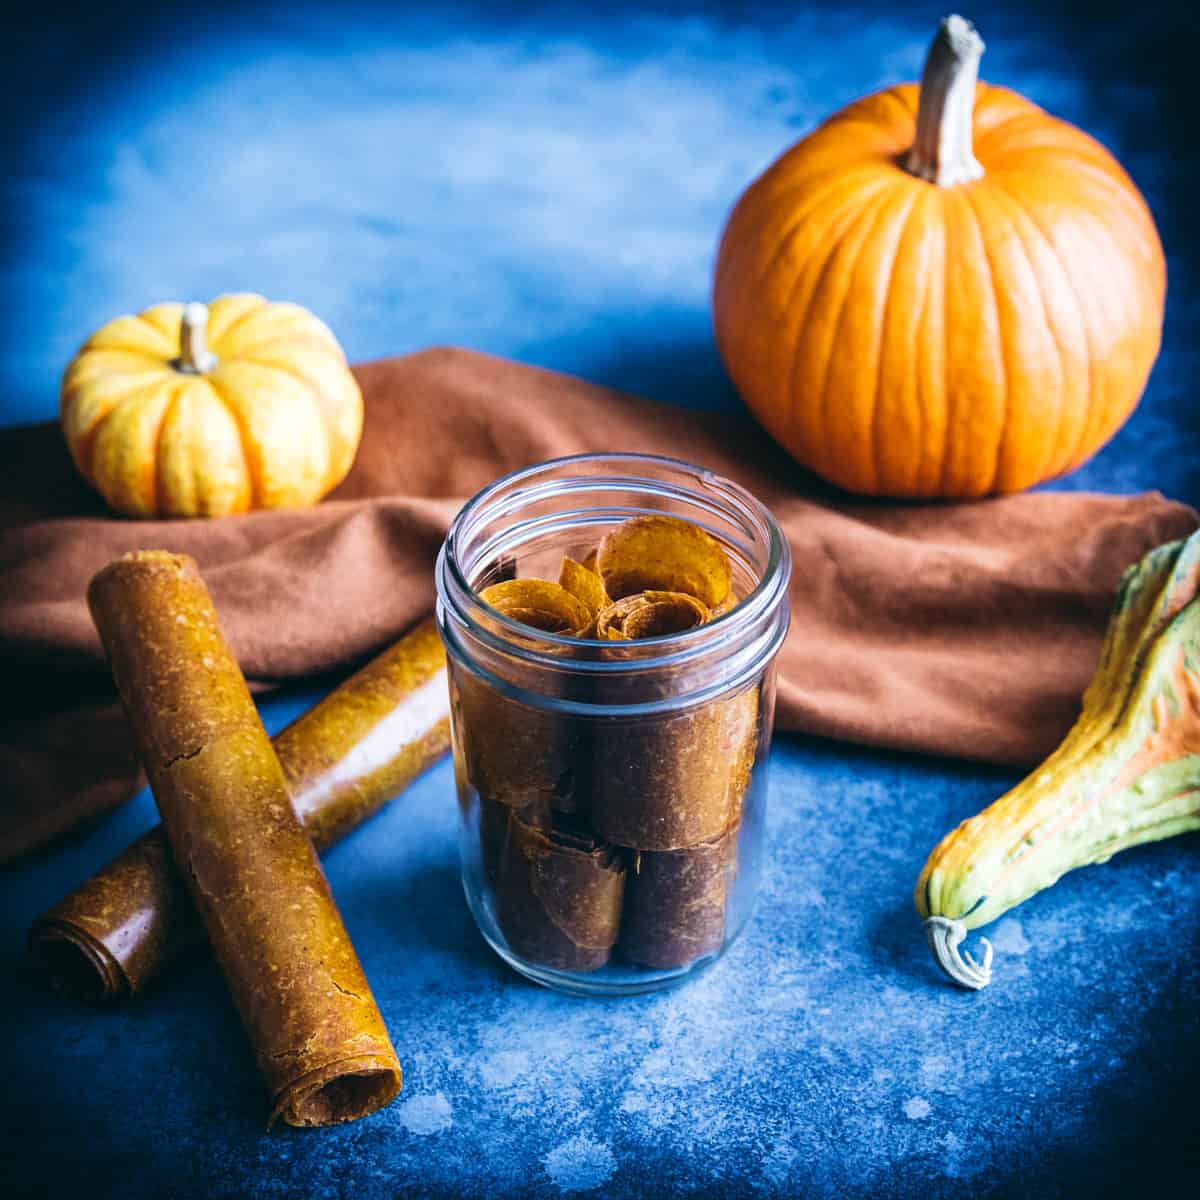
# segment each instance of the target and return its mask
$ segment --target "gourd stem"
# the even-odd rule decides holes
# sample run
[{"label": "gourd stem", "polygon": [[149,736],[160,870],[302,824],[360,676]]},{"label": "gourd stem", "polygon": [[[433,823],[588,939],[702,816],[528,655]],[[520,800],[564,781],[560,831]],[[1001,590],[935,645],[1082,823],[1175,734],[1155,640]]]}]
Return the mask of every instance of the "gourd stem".
[{"label": "gourd stem", "polygon": [[207,306],[201,303],[192,302],[184,306],[181,323],[180,354],[174,365],[176,369],[184,373],[199,374],[210,370],[217,365],[217,357],[206,347],[206,332],[208,320]]},{"label": "gourd stem", "polygon": [[942,20],[927,57],[921,82],[915,141],[904,162],[906,171],[939,186],[948,187],[981,178],[985,172],[973,154],[972,127],[978,69],[984,43],[971,23],[953,14]]},{"label": "gourd stem", "polygon": [[966,926],[962,920],[936,915],[924,920],[924,930],[928,944],[939,966],[957,984],[971,990],[979,990],[990,984],[993,949],[989,940],[985,938],[980,939],[984,952],[982,962],[977,962],[970,953],[959,948],[966,935]]}]

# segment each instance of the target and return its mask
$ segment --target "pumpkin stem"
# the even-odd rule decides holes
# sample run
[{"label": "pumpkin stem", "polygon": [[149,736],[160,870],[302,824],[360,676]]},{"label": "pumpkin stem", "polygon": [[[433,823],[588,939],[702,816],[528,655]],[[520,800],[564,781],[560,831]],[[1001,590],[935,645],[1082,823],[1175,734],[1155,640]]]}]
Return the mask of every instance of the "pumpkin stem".
[{"label": "pumpkin stem", "polygon": [[963,921],[942,916],[931,916],[924,921],[924,928],[927,941],[939,966],[953,981],[970,990],[980,990],[990,982],[993,951],[990,941],[986,938],[980,939],[984,954],[982,962],[977,962],[968,951],[958,949],[968,932]]},{"label": "pumpkin stem", "polygon": [[960,16],[952,15],[942,20],[927,57],[921,82],[915,141],[904,163],[906,171],[939,186],[948,187],[982,178],[984,171],[972,152],[972,123],[979,64],[985,45],[972,24]]},{"label": "pumpkin stem", "polygon": [[208,320],[208,307],[201,303],[193,302],[184,306],[181,323],[180,356],[173,364],[177,370],[191,374],[200,374],[210,370],[217,365],[217,356],[207,349],[205,337]]}]

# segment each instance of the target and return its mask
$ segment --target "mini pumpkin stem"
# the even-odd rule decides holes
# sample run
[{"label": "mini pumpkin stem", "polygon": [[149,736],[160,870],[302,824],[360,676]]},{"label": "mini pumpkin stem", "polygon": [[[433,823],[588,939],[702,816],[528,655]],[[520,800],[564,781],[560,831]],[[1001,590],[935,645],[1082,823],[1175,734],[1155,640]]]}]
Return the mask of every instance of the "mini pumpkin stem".
[{"label": "mini pumpkin stem", "polygon": [[979,64],[985,45],[972,24],[960,16],[952,15],[943,19],[929,50],[922,77],[915,140],[903,166],[909,172],[939,186],[952,186],[981,178],[985,172],[973,154],[972,137],[973,112]]},{"label": "mini pumpkin stem", "polygon": [[938,964],[953,981],[963,987],[972,990],[979,990],[990,984],[993,947],[987,938],[979,939],[984,950],[983,961],[977,962],[969,952],[959,949],[967,933],[964,921],[937,915],[925,918],[924,929],[928,944]]},{"label": "mini pumpkin stem", "polygon": [[210,370],[217,365],[217,357],[206,346],[206,332],[208,320],[208,310],[206,305],[194,301],[184,306],[181,324],[180,355],[174,364],[177,370],[192,374],[200,374]]}]

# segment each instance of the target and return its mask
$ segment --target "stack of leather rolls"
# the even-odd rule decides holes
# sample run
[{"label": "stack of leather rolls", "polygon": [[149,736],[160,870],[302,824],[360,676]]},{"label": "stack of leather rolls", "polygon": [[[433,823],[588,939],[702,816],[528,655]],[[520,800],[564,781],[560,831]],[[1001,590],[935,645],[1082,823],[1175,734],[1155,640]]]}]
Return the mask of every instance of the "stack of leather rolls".
[{"label": "stack of leather rolls", "polygon": [[119,1000],[140,992],[175,957],[207,939],[215,952],[271,1093],[272,1118],[306,1127],[362,1118],[394,1098],[401,1086],[401,1066],[314,851],[334,843],[393,797],[450,745],[444,656],[433,622],[422,623],[270,742],[193,560],[151,550],[124,556],[95,576],[88,597],[163,823],[35,922],[30,941],[36,957],[61,989],[85,998]]},{"label": "stack of leather rolls", "polygon": [[[470,804],[477,795],[481,862],[499,926],[511,951],[532,964],[572,972],[594,972],[616,956],[639,967],[682,968],[720,949],[725,937],[727,907],[738,864],[738,835],[760,741],[761,681],[704,703],[638,716],[575,717],[549,707],[536,708],[501,692],[464,665],[451,662],[451,681]],[[736,605],[728,555],[719,543],[696,525],[667,516],[644,516],[623,523],[580,561],[564,558],[557,583],[539,579],[507,579],[479,588],[480,598],[501,614],[540,631],[610,643],[614,657],[630,641],[683,632],[702,625]]]}]

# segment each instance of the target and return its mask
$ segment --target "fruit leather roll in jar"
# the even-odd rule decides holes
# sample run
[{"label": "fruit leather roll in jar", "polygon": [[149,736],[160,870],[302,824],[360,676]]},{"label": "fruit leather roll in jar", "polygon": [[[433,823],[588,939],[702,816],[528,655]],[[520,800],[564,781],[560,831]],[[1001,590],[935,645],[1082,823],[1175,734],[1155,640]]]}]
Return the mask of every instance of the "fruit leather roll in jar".
[{"label": "fruit leather roll in jar", "polygon": [[662,969],[683,967],[720,950],[725,937],[727,899],[736,875],[738,826],[734,825],[716,838],[681,850],[640,852],[634,855],[626,877],[619,949],[625,959],[638,965]]},{"label": "fruit leather roll in jar", "polygon": [[753,769],[758,738],[758,694],[752,687],[732,698],[721,698],[690,708],[636,718],[611,718],[596,725],[591,759],[589,817],[592,829],[604,840],[639,851],[679,850],[714,839],[740,820],[741,804]]},{"label": "fruit leather roll in jar", "polygon": [[272,1095],[272,1116],[295,1125],[324,1125],[363,1117],[396,1097],[402,1079],[394,1050],[313,848],[291,803],[283,773],[234,658],[222,636],[211,600],[193,560],[163,552],[136,552],[111,564],[94,577],[87,596],[176,862],[203,923]]},{"label": "fruit leather roll in jar", "polygon": [[[318,851],[326,849],[382,807],[449,749],[449,704],[444,651],[432,620],[425,620],[275,736],[273,741],[294,807]],[[35,959],[59,990],[86,1000],[121,1000],[138,993],[174,958],[204,940],[204,933],[173,862],[163,829],[154,828],[34,922],[29,941]]]},{"label": "fruit leather roll in jar", "polygon": [[[474,671],[457,668],[451,663],[452,700],[467,778],[482,800],[517,809],[544,805],[568,812],[576,808],[577,770],[580,759],[580,736],[576,723],[544,708],[528,706]],[[480,592],[480,599],[503,617],[535,630],[579,638],[592,626],[593,616],[584,604],[558,584],[536,579],[515,579],[491,585]]]},{"label": "fruit leather roll in jar", "polygon": [[509,810],[507,828],[496,866],[496,905],[499,925],[511,950],[533,964],[568,971],[591,972],[606,964],[619,933],[626,870],[619,851],[601,843],[561,813]]},{"label": "fruit leather roll in jar", "polygon": [[[749,784],[758,742],[758,689],[752,685],[736,695],[632,720],[608,720],[595,728],[589,813],[594,830],[608,840],[634,849],[625,890],[620,951],[629,962],[660,969],[679,968],[720,950],[724,940],[727,898],[736,874],[742,799]],[[617,641],[666,636],[696,628],[735,606],[728,555],[704,530],[668,518],[648,517],[628,522],[609,535],[600,546],[596,564],[609,591],[625,595],[597,617],[597,636]]]},{"label": "fruit leather roll in jar", "polygon": [[662,969],[682,967],[720,950],[725,938],[727,904],[737,872],[743,798],[750,783],[757,748],[759,695],[753,686],[736,697],[614,728],[609,724],[597,734],[598,755],[593,765],[591,822],[599,837],[631,848],[632,862],[626,883],[620,947],[622,957],[635,964]]},{"label": "fruit leather roll in jar", "polygon": [[[716,839],[737,822],[758,742],[758,700],[756,688],[748,687],[738,694],[635,717],[615,717],[594,724],[588,812],[593,830],[604,840],[640,851],[678,850]],[[697,526],[670,517],[646,516],[625,522],[601,541],[596,566],[614,603],[597,617],[597,637],[618,643],[683,633],[710,622],[713,609],[726,604],[731,593],[731,565],[720,543]],[[670,692],[669,676],[654,685],[658,697]]]}]

